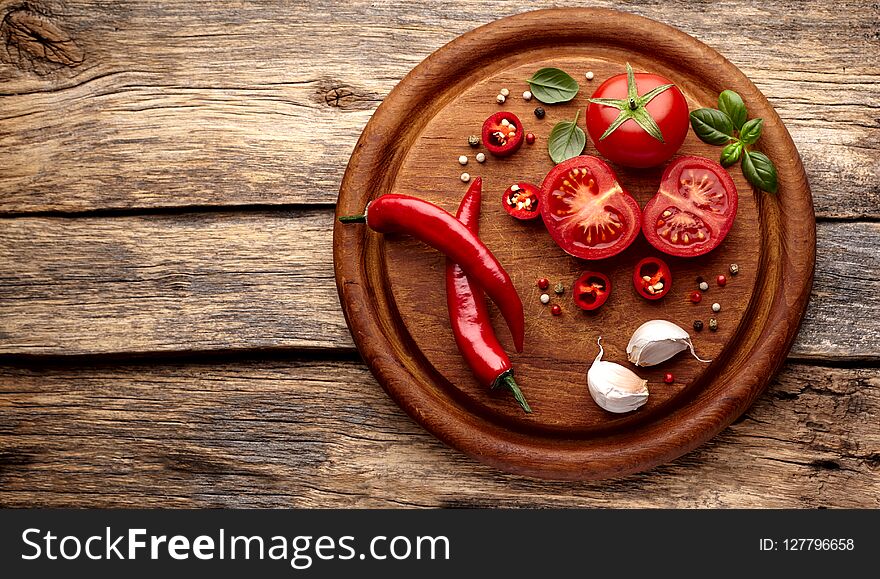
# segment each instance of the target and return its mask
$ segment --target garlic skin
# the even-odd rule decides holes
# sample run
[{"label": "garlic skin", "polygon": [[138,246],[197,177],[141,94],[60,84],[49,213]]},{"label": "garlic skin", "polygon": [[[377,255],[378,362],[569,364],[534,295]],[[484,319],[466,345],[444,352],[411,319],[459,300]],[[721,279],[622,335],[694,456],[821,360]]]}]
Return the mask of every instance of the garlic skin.
[{"label": "garlic skin", "polygon": [[604,350],[601,345],[601,336],[597,342],[599,346],[599,353],[587,373],[588,388],[591,396],[598,405],[609,412],[618,413],[623,413],[635,410],[645,404],[648,398],[647,380],[642,379],[632,371],[622,365],[610,362],[602,361]]},{"label": "garlic skin", "polygon": [[698,360],[702,362],[711,362],[711,360],[703,360],[696,355],[690,336],[683,328],[671,322],[657,319],[646,322],[636,329],[629,342],[626,349],[629,361],[635,365],[643,367],[652,366],[666,361],[685,349],[690,349],[691,354]]}]

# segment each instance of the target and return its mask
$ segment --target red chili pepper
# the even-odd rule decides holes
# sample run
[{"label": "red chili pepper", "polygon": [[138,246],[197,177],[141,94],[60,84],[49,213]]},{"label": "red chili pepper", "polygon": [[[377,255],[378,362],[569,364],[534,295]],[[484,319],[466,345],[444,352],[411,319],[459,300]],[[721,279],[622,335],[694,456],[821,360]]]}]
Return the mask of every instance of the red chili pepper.
[{"label": "red chili pepper", "polygon": [[603,305],[608,298],[611,292],[611,283],[609,278],[602,273],[590,271],[586,271],[574,282],[572,291],[574,301],[577,306],[584,310],[590,311],[598,308]]},{"label": "red chili pepper", "polygon": [[[451,260],[447,258],[446,271],[446,294],[450,320],[457,347],[478,381],[493,390],[500,387],[508,388],[525,412],[530,413],[531,409],[514,379],[510,361],[494,333],[483,291],[467,277],[460,267]],[[456,217],[474,233],[478,234],[482,178],[476,178],[463,198]]]},{"label": "red chili pepper", "polygon": [[672,284],[672,278],[670,269],[664,261],[658,258],[652,257],[647,257],[638,262],[633,273],[633,281],[636,291],[643,297],[649,300],[655,300],[661,298],[669,292]]},{"label": "red chili pepper", "polygon": [[523,347],[525,322],[522,302],[510,277],[495,257],[476,235],[452,215],[436,205],[411,196],[396,194],[384,194],[368,204],[364,215],[338,217],[341,223],[365,223],[373,230],[382,233],[406,233],[443,253],[461,267],[469,278],[479,285],[498,306],[511,331],[516,349],[520,353]]},{"label": "red chili pepper", "polygon": [[524,131],[521,122],[513,113],[502,111],[492,115],[485,120],[482,127],[482,141],[487,150],[496,157],[506,157],[516,152],[522,145],[524,138]]},{"label": "red chili pepper", "polygon": [[541,216],[539,208],[539,195],[540,189],[538,186],[525,182],[519,182],[511,185],[502,195],[502,204],[506,212],[513,217],[520,220],[530,220],[535,219]]}]

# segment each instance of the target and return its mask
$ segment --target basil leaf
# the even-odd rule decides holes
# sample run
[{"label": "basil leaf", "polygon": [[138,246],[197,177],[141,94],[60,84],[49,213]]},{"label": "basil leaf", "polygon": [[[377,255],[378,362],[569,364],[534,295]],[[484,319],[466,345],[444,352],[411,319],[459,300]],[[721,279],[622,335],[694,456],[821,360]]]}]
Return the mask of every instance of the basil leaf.
[{"label": "basil leaf", "polygon": [[725,146],[721,153],[720,161],[723,167],[727,167],[737,162],[740,158],[743,152],[743,143],[740,141],[736,141]]},{"label": "basil leaf", "polygon": [[775,167],[770,159],[765,155],[757,151],[746,151],[742,158],[742,169],[745,176],[752,185],[762,190],[772,193],[776,193],[778,188],[778,179]]},{"label": "basil leaf", "polygon": [[721,145],[725,144],[733,138],[733,126],[730,117],[725,113],[716,109],[706,108],[703,108],[692,111],[690,114],[691,125],[695,133],[702,141],[715,145]]},{"label": "basil leaf", "polygon": [[584,131],[576,124],[579,116],[579,111],[573,121],[562,121],[556,124],[549,135],[548,142],[548,147],[550,156],[554,163],[558,164],[566,160],[580,155],[584,150],[586,143],[586,137]]},{"label": "basil leaf", "polygon": [[750,120],[743,125],[740,131],[740,140],[745,144],[753,144],[758,140],[761,135],[763,120],[760,118]]},{"label": "basil leaf", "polygon": [[579,85],[572,77],[560,69],[554,68],[543,68],[535,72],[533,76],[526,81],[530,86],[533,96],[542,103],[551,104],[567,102],[573,99],[577,94],[579,90]]},{"label": "basil leaf", "polygon": [[724,90],[719,96],[718,102],[720,110],[728,115],[732,122],[735,129],[740,130],[747,118],[747,110],[742,99],[739,94],[731,90]]}]

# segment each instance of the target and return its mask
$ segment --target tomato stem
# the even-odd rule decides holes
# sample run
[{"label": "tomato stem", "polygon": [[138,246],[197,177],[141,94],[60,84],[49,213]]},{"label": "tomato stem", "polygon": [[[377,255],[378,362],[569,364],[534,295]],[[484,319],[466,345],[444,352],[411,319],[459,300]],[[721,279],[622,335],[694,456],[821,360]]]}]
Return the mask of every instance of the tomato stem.
[{"label": "tomato stem", "polygon": [[634,98],[630,98],[629,101],[629,106],[630,110],[634,111],[638,108],[638,104]]}]

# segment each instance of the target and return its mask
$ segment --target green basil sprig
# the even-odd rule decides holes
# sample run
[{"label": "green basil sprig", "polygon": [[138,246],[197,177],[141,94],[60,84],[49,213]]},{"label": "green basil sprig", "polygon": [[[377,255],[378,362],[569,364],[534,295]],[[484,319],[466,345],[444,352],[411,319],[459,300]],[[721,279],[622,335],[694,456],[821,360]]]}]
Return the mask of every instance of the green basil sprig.
[{"label": "green basil sprig", "polygon": [[776,193],[778,189],[778,176],[772,161],[762,152],[750,150],[750,146],[757,142],[761,135],[763,123],[763,119],[759,118],[747,120],[747,110],[741,97],[735,91],[725,90],[719,96],[719,109],[701,108],[690,113],[691,126],[698,137],[705,142],[715,145],[724,145],[720,158],[721,165],[728,167],[740,160],[743,174],[752,185],[767,192]]},{"label": "green basil sprig", "polygon": [[534,97],[542,103],[549,104],[568,102],[576,96],[579,90],[579,86],[575,79],[560,69],[547,67],[538,69],[527,82]]},{"label": "green basil sprig", "polygon": [[550,156],[554,163],[558,164],[566,160],[580,155],[584,150],[586,143],[586,137],[584,132],[577,124],[579,113],[578,111],[573,121],[562,121],[556,124],[549,135],[548,142],[548,147]]}]

